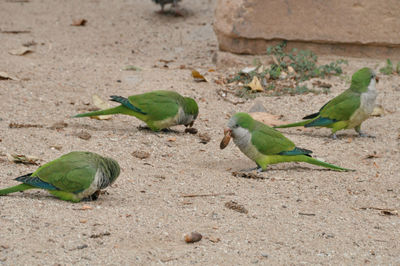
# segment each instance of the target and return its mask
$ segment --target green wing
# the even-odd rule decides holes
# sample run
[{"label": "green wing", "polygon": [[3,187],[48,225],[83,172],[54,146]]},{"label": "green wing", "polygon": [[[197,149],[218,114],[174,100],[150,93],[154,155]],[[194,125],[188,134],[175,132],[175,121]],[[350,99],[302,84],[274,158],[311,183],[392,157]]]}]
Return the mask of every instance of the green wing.
[{"label": "green wing", "polygon": [[65,155],[40,167],[37,171],[32,174],[32,176],[38,176],[41,180],[50,184],[62,191],[76,193],[84,190],[90,186],[94,179],[97,169],[96,163],[92,160],[92,154],[85,152],[72,152]]},{"label": "green wing", "polygon": [[280,133],[276,130],[262,123],[255,121],[256,125],[252,132],[252,136],[251,140],[252,144],[256,147],[259,152],[265,155],[276,155],[287,151],[291,151],[295,148],[295,144]]},{"label": "green wing", "polygon": [[143,111],[146,115],[146,120],[155,121],[163,120],[177,115],[179,108],[180,98],[184,99],[176,92],[170,91],[154,91],[147,93],[141,94],[128,97],[129,101],[136,107]]},{"label": "green wing", "polygon": [[350,90],[346,90],[346,91],[336,97],[330,101],[324,106],[320,109],[320,117],[327,118],[338,121],[345,121],[349,120],[352,115],[360,106],[360,94],[354,92]]}]

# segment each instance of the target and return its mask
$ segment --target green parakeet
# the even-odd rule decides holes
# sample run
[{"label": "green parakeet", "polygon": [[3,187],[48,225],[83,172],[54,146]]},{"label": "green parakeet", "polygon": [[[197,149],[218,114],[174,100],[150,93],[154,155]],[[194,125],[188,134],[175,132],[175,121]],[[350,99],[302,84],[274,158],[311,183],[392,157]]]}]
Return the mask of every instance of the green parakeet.
[{"label": "green parakeet", "polygon": [[256,162],[259,171],[264,171],[269,164],[274,164],[284,162],[304,162],[324,167],[338,171],[349,171],[349,169],[342,168],[338,166],[320,161],[311,157],[310,155],[312,151],[296,147],[295,144],[284,136],[278,131],[260,122],[255,120],[248,113],[237,113],[228,121],[228,128],[224,130],[224,136],[220,146],[221,149],[225,148],[229,143],[230,137],[232,137],[234,142],[238,147],[247,157]]},{"label": "green parakeet", "polygon": [[125,98],[120,96],[111,96],[111,100],[120,103],[121,105],[113,108],[76,115],[73,117],[86,117],[102,115],[118,114],[122,114],[134,116],[145,122],[150,129],[154,131],[157,131],[177,125],[193,126],[193,124],[198,115],[198,106],[195,100],[189,97],[184,97],[176,92],[172,91],[158,90]]},{"label": "green parakeet", "polygon": [[22,182],[22,184],[0,190],[0,195],[5,195],[10,193],[32,189],[44,189],[55,196],[63,200],[77,202],[85,198],[91,197],[96,200],[100,190],[105,188],[114,182],[119,175],[120,171],[119,165],[114,159],[103,157],[95,153],[77,151],[71,152],[41,166],[34,172],[16,178],[15,180]]},{"label": "green parakeet", "polygon": [[368,136],[361,131],[361,125],[371,114],[374,108],[377,95],[377,92],[375,86],[378,79],[373,71],[368,68],[362,68],[353,74],[350,88],[328,102],[316,113],[304,117],[305,121],[284,125],[276,126],[273,128],[284,128],[301,126],[308,127],[326,127],[332,129],[332,137],[336,139],[336,131],[344,129],[350,129],[354,128],[361,137]]}]

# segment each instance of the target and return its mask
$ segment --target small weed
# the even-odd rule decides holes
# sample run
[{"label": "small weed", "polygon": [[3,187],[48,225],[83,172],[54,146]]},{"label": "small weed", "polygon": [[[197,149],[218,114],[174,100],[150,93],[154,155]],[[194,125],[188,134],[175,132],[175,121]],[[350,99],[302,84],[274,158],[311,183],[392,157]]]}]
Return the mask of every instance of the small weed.
[{"label": "small weed", "polygon": [[394,67],[390,59],[387,59],[386,64],[387,65],[379,69],[380,73],[385,74],[383,75],[400,74],[400,60],[397,64],[395,68]]},{"label": "small weed", "polygon": [[[284,41],[277,45],[273,46],[267,48],[267,54],[272,55],[273,63],[268,67],[264,67],[259,60],[254,60],[253,64],[257,67],[253,70],[248,72],[239,72],[229,80],[228,78],[228,83],[239,82],[242,84],[248,84],[256,76],[260,81],[264,89],[263,94],[274,96],[287,94],[292,95],[310,93],[316,94],[329,92],[329,88],[323,88],[323,91],[311,89],[301,83],[312,78],[324,78],[328,76],[342,74],[341,64],[347,64],[347,60],[337,60],[329,64],[317,66],[318,57],[312,51],[292,49],[290,52],[285,52],[286,42]],[[237,91],[237,97],[253,98],[255,93],[245,86]]]}]

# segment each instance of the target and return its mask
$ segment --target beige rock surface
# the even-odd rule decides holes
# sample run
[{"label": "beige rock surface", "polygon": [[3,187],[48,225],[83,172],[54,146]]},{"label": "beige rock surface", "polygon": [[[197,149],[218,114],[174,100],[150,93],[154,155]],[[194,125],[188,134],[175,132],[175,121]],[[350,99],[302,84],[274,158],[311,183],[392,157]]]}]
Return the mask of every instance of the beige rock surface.
[{"label": "beige rock surface", "polygon": [[[371,118],[363,124],[363,130],[377,138],[358,138],[353,130],[340,132],[338,141],[327,138],[329,129],[311,129],[307,131],[288,129],[281,131],[299,146],[314,151],[315,156],[335,164],[358,170],[350,173],[333,172],[302,163],[288,163],[273,165],[262,175],[263,179],[250,179],[233,176],[231,172],[256,166],[231,143],[222,151],[219,146],[227,120],[232,113],[249,110],[258,100],[271,114],[282,115],[284,121],[295,121],[314,111],[348,87],[348,79],[357,68],[368,66],[377,70],[385,64],[384,60],[346,58],[349,62],[342,76],[323,80],[333,85],[330,94],[269,97],[259,97],[255,100],[233,99],[244,103],[235,105],[218,96],[217,91],[227,87],[213,82],[214,78],[225,77],[232,73],[219,70],[211,61],[217,49],[217,42],[211,25],[215,4],[214,0],[183,0],[180,5],[193,13],[184,18],[158,15],[159,7],[149,0],[29,0],[28,2],[0,1],[0,30],[24,30],[30,32],[15,34],[0,32],[0,72],[6,72],[16,79],[0,79],[0,188],[15,185],[14,177],[34,171],[37,166],[11,163],[6,156],[7,152],[39,157],[42,164],[73,150],[86,150],[116,158],[122,167],[121,176],[96,201],[73,204],[56,199],[44,191],[33,190],[0,197],[0,265],[285,265],[299,264],[358,265],[395,265],[400,263],[399,247],[400,218],[395,215],[385,215],[378,208],[400,209],[399,162],[400,134],[400,76],[382,76],[377,86],[379,93],[377,101],[388,111],[384,116]],[[97,93],[103,100],[114,94],[127,96],[157,89],[175,90],[184,95],[195,97],[199,104],[200,114],[194,125],[199,131],[198,135],[185,134],[183,126],[172,128],[177,131],[155,133],[137,128],[144,123],[133,117],[117,115],[108,120],[72,119],[72,115],[93,109],[92,95]],[[255,56],[234,56],[233,72],[251,64]],[[34,43],[30,47],[34,52],[21,56],[9,55],[9,50]],[[194,231],[202,233],[202,240],[192,244],[185,243],[184,235]],[[193,82],[191,67],[207,74],[208,82]],[[248,213],[241,213],[224,206],[233,201],[244,206]],[[87,19],[86,26],[70,27],[73,20]],[[199,134],[208,134],[211,139],[207,144],[200,143]],[[10,123],[38,125],[42,127],[9,127]],[[128,64],[140,67],[142,71],[123,71]],[[319,60],[324,64],[338,58],[322,56]],[[81,131],[91,135],[83,140],[78,135]],[[220,56],[226,62],[233,58]],[[245,61],[245,66],[234,65]],[[365,159],[375,152],[377,156]]]},{"label": "beige rock surface", "polygon": [[366,55],[383,57],[392,55],[398,57],[400,53],[400,20],[398,15],[400,11],[400,1],[383,1],[367,0],[363,1],[353,0],[318,1],[308,0],[291,0],[287,1],[277,0],[266,1],[262,0],[219,0],[217,6],[214,26],[221,49],[238,53],[265,53],[266,46],[277,40],[288,40],[291,45],[298,47],[302,44],[320,52],[344,55]]}]

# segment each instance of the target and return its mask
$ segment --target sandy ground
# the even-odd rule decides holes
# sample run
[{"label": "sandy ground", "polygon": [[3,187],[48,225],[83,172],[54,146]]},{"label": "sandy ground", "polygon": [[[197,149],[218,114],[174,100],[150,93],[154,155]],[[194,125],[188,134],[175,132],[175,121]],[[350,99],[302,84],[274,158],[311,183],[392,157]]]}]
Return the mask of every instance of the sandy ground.
[{"label": "sandy ground", "polygon": [[[212,265],[287,264],[400,264],[400,216],[386,215],[378,208],[400,210],[399,163],[400,94],[399,77],[382,76],[378,88],[378,104],[384,104],[387,114],[369,119],[362,126],[366,132],[375,135],[376,139],[358,138],[353,130],[341,132],[339,140],[328,139],[329,129],[301,131],[289,128],[282,131],[300,147],[311,149],[318,158],[358,171],[346,173],[323,170],[312,165],[291,163],[274,165],[257,180],[234,177],[230,172],[255,166],[233,144],[221,151],[219,147],[223,129],[230,115],[238,111],[249,111],[254,99],[237,106],[221,99],[215,91],[221,86],[212,82],[214,77],[226,75],[230,70],[220,68],[209,74],[211,82],[198,84],[192,80],[189,67],[204,71],[217,68],[211,59],[217,51],[217,43],[212,28],[213,10],[216,2],[212,0],[185,0],[181,6],[190,12],[186,17],[161,16],[155,12],[159,8],[150,1],[138,0],[45,1],[31,0],[25,3],[2,1],[0,11],[0,30],[26,30],[30,32],[17,34],[0,33],[0,70],[15,76],[20,80],[0,80],[0,166],[0,188],[17,184],[12,178],[35,170],[37,166],[10,163],[5,153],[18,153],[39,157],[42,164],[72,150],[86,150],[117,158],[123,170],[118,180],[98,201],[73,204],[56,199],[44,191],[35,190],[0,197],[0,265],[108,265],[191,264]],[[176,127],[177,133],[154,133],[137,129],[143,123],[132,117],[118,115],[107,121],[88,119],[70,119],[71,115],[89,110],[92,95],[97,94],[106,99],[113,94],[127,96],[157,89],[170,89],[195,98],[200,105],[200,115],[195,124],[200,133],[210,135],[211,142],[201,144],[198,136],[183,133],[183,127]],[[334,85],[330,94],[258,98],[271,113],[282,114],[284,120],[294,121],[318,109],[322,104],[348,87],[346,80],[358,68],[368,66],[377,69],[385,63],[381,60],[348,59],[344,77],[333,77],[326,80]],[[9,55],[9,51],[33,41],[38,44],[30,47],[35,52],[22,56]],[[199,243],[185,244],[183,234],[199,231],[204,237]],[[228,209],[224,204],[232,199],[249,210],[247,214]],[[42,125],[38,128],[9,128],[10,123]],[[81,18],[88,20],[84,27],[70,27],[72,21]],[[150,152],[150,158],[139,159],[131,155],[136,151]],[[139,66],[143,71],[120,71],[127,65]],[[56,130],[49,127],[58,122],[68,123],[67,127]],[[92,136],[85,141],[76,135],[83,131]],[[251,62],[253,57],[242,56],[243,60]],[[160,59],[173,61],[164,66]],[[375,151],[377,156],[366,160]],[[321,62],[332,60],[326,56]],[[190,193],[196,197],[184,197]]]}]

